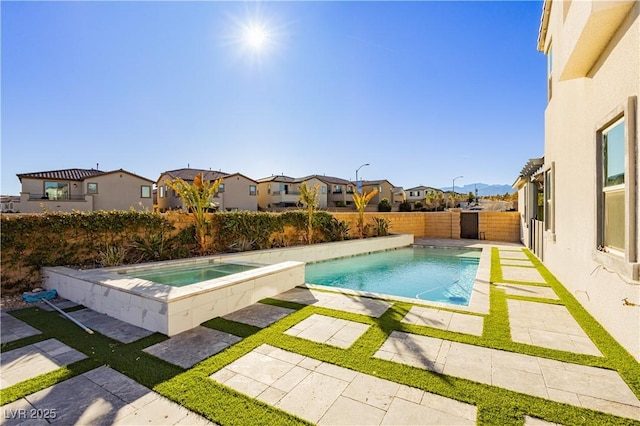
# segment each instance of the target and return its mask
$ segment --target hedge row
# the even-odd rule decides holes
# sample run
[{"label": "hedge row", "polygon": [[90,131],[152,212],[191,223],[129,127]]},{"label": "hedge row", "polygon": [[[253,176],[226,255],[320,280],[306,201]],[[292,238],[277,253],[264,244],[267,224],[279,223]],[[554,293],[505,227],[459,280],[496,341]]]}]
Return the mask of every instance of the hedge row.
[{"label": "hedge row", "polygon": [[[190,215],[181,213],[170,213],[166,214],[132,211],[53,213],[27,215],[2,215],[1,249],[2,255],[0,276],[3,295],[25,291],[40,284],[40,268],[44,266],[65,266],[84,268],[183,258],[194,256],[197,250],[194,227]],[[210,219],[210,253],[251,250],[287,246],[306,243],[307,214],[301,210],[282,213],[245,212],[212,213]],[[315,231],[312,242],[335,241],[347,238],[349,227],[326,212],[316,212],[313,219]]]}]

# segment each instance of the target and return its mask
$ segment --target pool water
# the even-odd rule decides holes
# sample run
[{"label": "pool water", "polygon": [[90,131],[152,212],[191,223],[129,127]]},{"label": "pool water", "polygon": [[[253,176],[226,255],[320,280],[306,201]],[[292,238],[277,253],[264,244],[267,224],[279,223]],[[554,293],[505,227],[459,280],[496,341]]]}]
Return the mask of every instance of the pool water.
[{"label": "pool water", "polygon": [[478,267],[481,250],[456,249],[425,247],[411,247],[319,262],[306,265],[306,283],[426,300],[467,306],[469,303]]},{"label": "pool water", "polygon": [[130,271],[122,272],[123,275],[134,278],[140,278],[162,284],[178,287],[214,279],[242,272],[256,268],[258,266],[224,263],[207,263],[199,265],[186,265],[157,268],[138,271]]}]

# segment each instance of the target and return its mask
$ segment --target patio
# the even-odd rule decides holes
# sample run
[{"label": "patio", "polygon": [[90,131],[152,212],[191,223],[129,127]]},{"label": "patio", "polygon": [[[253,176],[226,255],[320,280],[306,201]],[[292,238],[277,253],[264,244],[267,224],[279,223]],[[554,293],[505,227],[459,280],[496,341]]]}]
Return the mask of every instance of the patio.
[{"label": "patio", "polygon": [[[491,244],[490,312],[470,312],[461,307],[447,308],[297,288],[221,318],[213,319],[186,333],[169,338],[159,334],[148,335],[108,317],[95,316],[81,306],[70,306],[65,309],[91,319],[96,334],[90,336],[53,312],[33,308],[2,314],[2,424],[22,424],[33,414],[40,416],[29,421],[37,423],[190,424],[391,424],[623,424],[640,421],[640,365],[596,323],[532,255],[517,245]],[[428,245],[479,245],[478,241],[422,240]],[[43,369],[18,367],[39,360]],[[70,403],[69,394],[83,395],[83,401]]]}]

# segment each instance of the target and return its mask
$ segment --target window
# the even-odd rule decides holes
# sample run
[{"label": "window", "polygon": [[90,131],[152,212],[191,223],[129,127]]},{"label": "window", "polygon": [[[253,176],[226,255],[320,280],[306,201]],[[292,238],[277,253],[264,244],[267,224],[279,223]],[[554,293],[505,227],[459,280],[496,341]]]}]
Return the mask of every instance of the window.
[{"label": "window", "polygon": [[267,189],[267,194],[271,194],[271,184],[268,184]]},{"label": "window", "polygon": [[602,214],[603,218],[602,239],[604,247],[624,252],[625,248],[625,133],[625,122],[623,117],[602,131],[602,165],[603,169],[602,198]]},{"label": "window", "polygon": [[322,194],[326,194],[327,190],[327,187],[323,185],[321,188],[321,192]]},{"label": "window", "polygon": [[225,187],[224,183],[220,183],[218,189],[218,193],[224,193],[225,191]]},{"label": "window", "polygon": [[159,189],[159,196],[160,198],[164,198],[165,196],[164,186],[160,186]]},{"label": "window", "polygon": [[592,257],[597,262],[603,265],[608,269],[632,280],[638,280],[640,273],[640,265],[638,261],[637,231],[638,227],[637,202],[637,156],[636,152],[637,138],[635,119],[637,96],[627,97],[626,102],[618,106],[599,123],[595,136],[596,145],[597,205],[596,239]]},{"label": "window", "polygon": [[98,192],[98,184],[96,183],[88,183],[87,186],[87,192],[90,194],[97,194]]},{"label": "window", "polygon": [[147,185],[142,185],[141,188],[141,198],[151,198],[151,186]]},{"label": "window", "polygon": [[249,195],[251,196],[255,196],[256,194],[256,189],[257,191],[256,185],[249,185]]},{"label": "window", "polygon": [[44,187],[44,194],[45,198],[52,200],[69,200],[69,183],[65,182],[45,182]]},{"label": "window", "polygon": [[342,191],[342,186],[340,185],[334,185],[334,191],[332,192],[337,193],[341,193]]},{"label": "window", "polygon": [[554,189],[553,180],[554,176],[553,163],[552,164],[552,168],[545,171],[544,176],[544,223],[545,231],[554,232]]}]

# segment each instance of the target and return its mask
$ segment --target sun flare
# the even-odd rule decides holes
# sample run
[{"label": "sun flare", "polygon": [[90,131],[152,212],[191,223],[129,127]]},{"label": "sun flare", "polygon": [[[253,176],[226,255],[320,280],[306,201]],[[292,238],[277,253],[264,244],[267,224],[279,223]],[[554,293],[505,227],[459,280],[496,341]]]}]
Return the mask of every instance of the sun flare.
[{"label": "sun flare", "polygon": [[269,38],[269,34],[267,30],[262,26],[257,25],[253,25],[245,29],[244,39],[248,46],[252,48],[257,50],[263,48],[267,43]]}]

